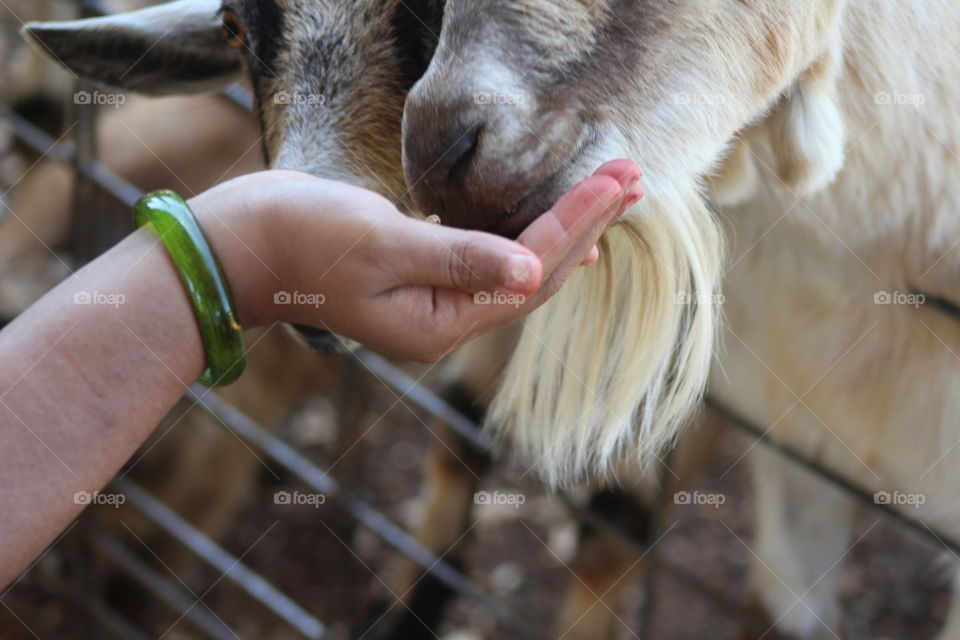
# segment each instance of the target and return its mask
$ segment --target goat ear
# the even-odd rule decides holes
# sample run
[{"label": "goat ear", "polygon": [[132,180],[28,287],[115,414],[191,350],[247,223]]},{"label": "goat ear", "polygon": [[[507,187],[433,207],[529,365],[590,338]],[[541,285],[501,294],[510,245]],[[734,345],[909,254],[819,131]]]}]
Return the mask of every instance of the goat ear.
[{"label": "goat ear", "polygon": [[39,45],[44,53],[79,77],[115,87],[150,94],[193,93],[221,88],[238,79],[241,71],[241,57],[239,52],[228,45],[223,37],[218,12],[221,0],[180,0],[141,10],[99,18],[59,22],[35,22],[26,24],[22,30],[23,35]]},{"label": "goat ear", "polygon": [[843,166],[845,158],[845,124],[836,103],[837,81],[840,53],[832,48],[821,55],[802,75],[786,95],[772,117],[771,142],[777,165],[777,174],[784,183],[799,196],[809,195],[829,185]]}]

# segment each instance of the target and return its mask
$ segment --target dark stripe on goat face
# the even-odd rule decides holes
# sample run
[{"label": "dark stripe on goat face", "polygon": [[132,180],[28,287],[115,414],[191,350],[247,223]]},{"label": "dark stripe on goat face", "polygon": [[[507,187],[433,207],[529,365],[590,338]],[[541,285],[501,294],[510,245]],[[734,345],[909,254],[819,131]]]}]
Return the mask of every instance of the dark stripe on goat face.
[{"label": "dark stripe on goat face", "polygon": [[[406,93],[424,73],[433,57],[440,31],[445,0],[234,0],[225,0],[238,14],[248,34],[247,69],[254,91],[264,137],[264,155],[269,165],[295,157],[300,169],[339,179],[352,175],[365,186],[384,185],[384,192],[397,197],[404,192],[400,158],[400,124]],[[298,97],[323,97],[317,105],[275,101],[280,91]]]},{"label": "dark stripe on goat face", "polygon": [[426,71],[436,49],[442,25],[442,20],[445,0],[399,0],[395,5],[391,21],[395,41],[402,71],[404,75],[403,84],[408,88],[412,87]]},{"label": "dark stripe on goat face", "polygon": [[250,46],[252,53],[249,57],[252,70],[255,76],[265,74],[276,75],[275,64],[284,46],[284,12],[275,0],[243,0],[241,12],[244,25],[250,35]]},{"label": "dark stripe on goat face", "polygon": [[[642,61],[650,36],[669,30],[670,6],[675,8],[676,0],[658,0],[654,2],[639,2],[635,0],[600,0],[592,4],[569,0],[552,5],[554,11],[540,14],[529,9],[537,0],[447,0],[448,41],[456,57],[469,60],[478,42],[495,38],[496,46],[483,52],[517,74],[526,84],[546,112],[562,109],[577,111],[585,121],[604,120],[611,106],[618,104],[618,97],[631,86],[629,75],[642,73]],[[562,15],[564,5],[570,9],[569,15]]]},{"label": "dark stripe on goat face", "polygon": [[275,64],[284,44],[283,29],[283,11],[275,0],[259,0],[253,4],[256,8],[254,19],[257,26],[256,54],[262,64],[267,68],[263,71],[270,73],[275,73]]},{"label": "dark stripe on goat face", "polygon": [[[453,65],[468,64],[479,57],[510,70],[548,109],[562,103],[566,109],[578,109],[581,96],[588,98],[611,76],[611,68],[619,70],[622,66],[625,42],[616,26],[621,4],[646,4],[635,0],[598,0],[591,2],[576,0],[557,0],[540,4],[540,0],[448,0],[444,17],[445,41]],[[608,94],[596,97],[602,101]]]},{"label": "dark stripe on goat face", "polygon": [[[268,126],[264,115],[263,100],[273,92],[268,87],[278,74],[276,64],[285,46],[284,23],[285,15],[282,7],[274,0],[224,0],[221,11],[232,10],[238,14],[247,36],[246,48],[242,51],[254,96],[254,107],[261,126],[261,131],[267,134],[274,129]],[[269,150],[268,135],[264,135],[261,141],[261,148],[265,162],[269,165],[271,161],[271,155]]]}]

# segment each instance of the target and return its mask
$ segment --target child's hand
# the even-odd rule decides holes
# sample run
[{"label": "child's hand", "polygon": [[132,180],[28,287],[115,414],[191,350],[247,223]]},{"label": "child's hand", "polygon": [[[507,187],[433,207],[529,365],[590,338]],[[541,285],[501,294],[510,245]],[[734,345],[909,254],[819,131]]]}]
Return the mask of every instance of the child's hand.
[{"label": "child's hand", "polygon": [[571,189],[554,207],[539,218],[515,241],[484,233],[437,226],[403,216],[389,201],[364,189],[290,172],[266,172],[236,179],[194,199],[191,203],[222,264],[235,294],[245,327],[276,321],[293,322],[330,330],[387,354],[433,362],[475,336],[521,319],[554,295],[577,266],[597,261],[596,243],[602,233],[631,205],[642,197],[641,172],[633,162],[622,160],[606,163],[596,173]]}]

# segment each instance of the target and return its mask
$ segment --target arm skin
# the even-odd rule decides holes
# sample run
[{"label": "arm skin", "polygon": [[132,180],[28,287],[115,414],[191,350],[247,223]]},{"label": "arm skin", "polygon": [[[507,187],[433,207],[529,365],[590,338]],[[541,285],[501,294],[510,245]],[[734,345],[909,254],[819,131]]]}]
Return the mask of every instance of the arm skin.
[{"label": "arm skin", "polygon": [[[280,321],[295,321],[325,327],[392,354],[422,360],[435,360],[475,335],[520,319],[556,291],[578,263],[595,261],[594,243],[623,210],[642,196],[638,170],[631,162],[619,161],[605,165],[533,224],[517,243],[480,233],[433,227],[401,216],[388,202],[367,191],[298,174],[267,172],[235,180],[195,198],[191,204],[232,285],[243,325],[253,327]],[[84,508],[74,503],[74,492],[102,489],[201,373],[205,365],[202,345],[189,300],[162,244],[147,230],[138,231],[59,285],[0,333],[0,586],[11,582]],[[472,291],[506,289],[531,294],[523,306],[472,304]],[[320,307],[272,304],[279,290],[323,293],[327,300]],[[99,292],[100,300],[122,304],[75,304],[75,294]],[[509,260],[521,257],[520,283]]]}]

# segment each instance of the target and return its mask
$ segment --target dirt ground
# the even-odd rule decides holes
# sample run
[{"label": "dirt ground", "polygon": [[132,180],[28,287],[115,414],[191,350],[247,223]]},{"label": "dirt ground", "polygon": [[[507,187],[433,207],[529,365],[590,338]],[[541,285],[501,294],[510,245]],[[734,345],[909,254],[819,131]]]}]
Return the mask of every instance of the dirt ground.
[{"label": "dirt ground", "polygon": [[[397,554],[332,501],[319,506],[275,504],[276,491],[305,491],[295,477],[265,473],[222,544],[324,623],[334,638],[362,638],[371,625],[373,603],[389,595],[385,587]],[[547,494],[516,464],[501,463],[483,479],[482,489],[524,495],[524,505],[478,506],[467,553],[466,571],[473,582],[520,614],[532,631],[522,635],[499,627],[481,607],[462,598],[455,600],[438,635],[444,640],[527,639],[558,638],[550,623],[571,576],[568,564],[575,548],[577,527],[558,498]],[[855,535],[866,534],[850,554],[842,575],[843,629],[837,632],[847,640],[921,640],[934,637],[948,603],[949,585],[942,554],[878,514],[867,513]],[[745,603],[752,507],[747,465],[740,464],[720,482],[700,482],[690,489],[725,496],[724,504],[677,507],[665,520],[669,530],[656,545],[657,561],[682,570],[736,603]],[[337,463],[342,481],[398,522],[412,522],[418,511],[422,461],[431,438],[422,420],[371,378],[362,428],[376,424],[364,439],[359,462]],[[0,601],[0,638],[102,638],[86,611],[52,587],[52,576],[63,574],[84,554],[83,526],[79,526]],[[664,640],[700,639],[739,640],[745,627],[730,606],[716,602],[666,569],[657,572],[649,638]],[[239,637],[283,640],[300,637],[220,574],[195,561],[176,575]],[[307,410],[291,421],[284,433],[319,465],[334,463],[329,440],[332,401],[321,401],[316,411]],[[174,639],[204,638],[187,619],[149,597],[124,593],[126,603],[135,602],[146,637]],[[644,603],[642,577],[631,581],[618,614],[617,638],[638,638]],[[708,475],[719,476],[743,453],[747,441],[729,437]],[[82,592],[89,592],[95,576],[74,577]],[[156,558],[146,558],[162,573],[173,577]],[[135,549],[137,542],[117,531],[119,540]]]}]

